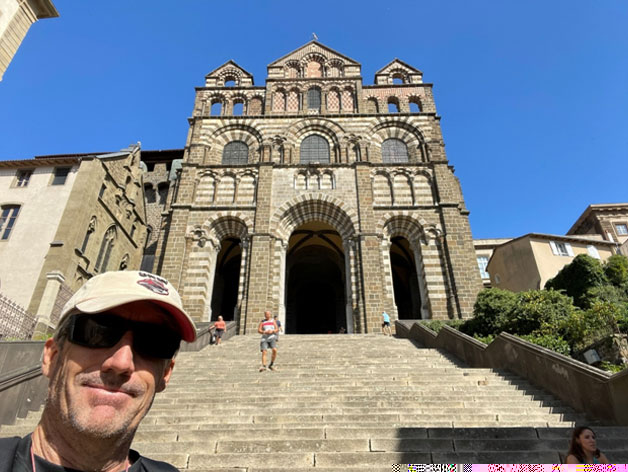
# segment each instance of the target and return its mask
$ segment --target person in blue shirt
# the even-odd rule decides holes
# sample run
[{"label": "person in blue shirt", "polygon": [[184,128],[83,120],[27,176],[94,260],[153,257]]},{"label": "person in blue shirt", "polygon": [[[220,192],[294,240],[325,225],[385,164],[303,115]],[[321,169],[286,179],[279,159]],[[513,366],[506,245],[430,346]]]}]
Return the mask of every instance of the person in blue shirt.
[{"label": "person in blue shirt", "polygon": [[388,314],[384,311],[382,314],[383,321],[382,326],[383,331],[385,335],[391,336],[392,334],[390,324],[390,318]]}]

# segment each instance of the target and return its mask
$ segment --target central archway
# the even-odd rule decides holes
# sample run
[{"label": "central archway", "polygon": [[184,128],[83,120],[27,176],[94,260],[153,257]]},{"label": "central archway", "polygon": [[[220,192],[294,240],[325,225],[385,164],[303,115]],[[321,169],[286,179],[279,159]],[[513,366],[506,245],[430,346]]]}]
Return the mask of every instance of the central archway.
[{"label": "central archway", "polygon": [[211,320],[216,321],[218,316],[222,315],[225,321],[233,321],[237,301],[240,269],[242,252],[241,247],[241,242],[239,238],[229,237],[223,240],[221,244],[221,249],[217,256],[212,294],[212,300],[211,304],[212,316]]},{"label": "central archway", "polygon": [[311,221],[300,226],[293,231],[289,240],[286,265],[286,333],[303,334],[337,333],[342,329],[346,330],[345,297],[345,265],[342,240],[339,234],[331,225],[318,221]]}]

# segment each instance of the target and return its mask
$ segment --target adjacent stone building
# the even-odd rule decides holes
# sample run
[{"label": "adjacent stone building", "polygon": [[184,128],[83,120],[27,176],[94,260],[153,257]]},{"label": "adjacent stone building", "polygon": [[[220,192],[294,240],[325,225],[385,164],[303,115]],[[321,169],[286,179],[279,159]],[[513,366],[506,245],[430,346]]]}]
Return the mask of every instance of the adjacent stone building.
[{"label": "adjacent stone building", "polygon": [[41,156],[34,159],[0,162],[0,293],[22,306],[39,319],[39,331],[45,331],[54,326],[64,301],[91,276],[109,270],[140,267],[146,237],[146,214],[143,195],[139,145],[134,145],[117,153],[58,156]]},{"label": "adjacent stone building", "polygon": [[572,226],[567,233],[569,235],[599,235],[605,240],[618,243],[623,253],[628,256],[628,252],[624,252],[628,241],[628,203],[615,203],[611,204],[593,204],[589,205],[579,218]]},{"label": "adjacent stone building", "polygon": [[359,62],[314,41],[269,64],[265,86],[256,86],[252,75],[232,60],[206,75],[204,86],[198,87],[179,176],[167,195],[167,215],[155,253],[154,270],[169,279],[181,291],[186,308],[196,320],[205,321],[221,316],[237,322],[239,334],[254,333],[265,309],[279,314],[287,333],[372,332],[381,330],[381,311],[387,311],[393,318],[458,318],[471,316],[476,294],[482,288],[462,190],[446,155],[431,85],[423,82],[421,71],[395,58],[375,74],[375,85],[364,85]]}]

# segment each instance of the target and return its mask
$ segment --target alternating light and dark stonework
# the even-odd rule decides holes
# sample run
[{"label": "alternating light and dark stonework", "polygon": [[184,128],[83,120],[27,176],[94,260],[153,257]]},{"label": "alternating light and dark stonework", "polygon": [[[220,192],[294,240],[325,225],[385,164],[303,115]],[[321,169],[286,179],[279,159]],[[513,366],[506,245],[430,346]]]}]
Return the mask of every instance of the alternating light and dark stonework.
[{"label": "alternating light and dark stonework", "polygon": [[185,306],[196,320],[207,321],[223,315],[226,320],[237,320],[239,334],[254,333],[265,309],[277,314],[289,333],[376,332],[381,329],[381,312],[388,311],[392,320],[424,318],[445,319],[470,317],[477,292],[482,288],[461,187],[446,156],[431,84],[423,83],[422,72],[396,58],[376,73],[374,85],[363,85],[360,63],[314,41],[269,64],[265,86],[256,86],[251,74],[231,60],[205,76],[205,86],[198,87],[179,178],[171,188],[153,269],[173,282],[183,295]]}]

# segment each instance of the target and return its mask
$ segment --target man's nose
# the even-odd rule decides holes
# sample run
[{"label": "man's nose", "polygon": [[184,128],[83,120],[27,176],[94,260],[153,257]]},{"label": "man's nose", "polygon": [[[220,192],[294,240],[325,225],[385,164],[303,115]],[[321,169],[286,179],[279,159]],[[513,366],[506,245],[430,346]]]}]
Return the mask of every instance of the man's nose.
[{"label": "man's nose", "polygon": [[134,370],[134,354],[132,345],[133,343],[133,335],[131,331],[127,331],[117,344],[108,351],[108,356],[103,362],[101,369],[103,371],[113,371],[119,374],[131,374]]}]

